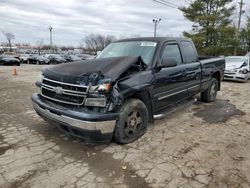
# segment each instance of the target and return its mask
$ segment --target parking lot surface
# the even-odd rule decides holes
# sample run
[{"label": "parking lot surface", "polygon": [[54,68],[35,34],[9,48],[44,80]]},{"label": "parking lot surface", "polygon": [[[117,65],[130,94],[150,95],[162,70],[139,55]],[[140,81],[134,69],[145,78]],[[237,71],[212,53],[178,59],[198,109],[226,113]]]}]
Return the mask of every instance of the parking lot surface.
[{"label": "parking lot surface", "polygon": [[149,127],[147,133],[140,139],[128,145],[118,145],[114,143],[107,145],[93,145],[76,138],[66,136],[40,118],[33,110],[30,99],[31,94],[36,91],[34,84],[43,66],[35,65],[21,65],[17,70],[18,76],[12,76],[13,67],[0,66],[0,187],[25,187],[54,187],[134,187],[138,188],[155,187],[193,187],[197,188],[202,187],[250,187],[250,81],[246,83],[222,82],[222,91],[218,93],[217,102],[209,104],[198,102],[169,115],[163,119],[155,121],[154,125]]}]

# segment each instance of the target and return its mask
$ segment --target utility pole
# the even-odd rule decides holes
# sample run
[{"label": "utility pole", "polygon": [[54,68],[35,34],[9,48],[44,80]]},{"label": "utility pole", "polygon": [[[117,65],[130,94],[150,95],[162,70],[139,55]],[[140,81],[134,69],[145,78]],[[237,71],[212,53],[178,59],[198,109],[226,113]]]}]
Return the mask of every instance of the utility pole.
[{"label": "utility pole", "polygon": [[[241,24],[241,20],[243,12],[243,4],[244,6],[243,0],[241,0],[239,3],[240,7],[239,16],[238,25],[236,33],[236,39],[239,39],[240,28]],[[234,49],[234,55],[238,54],[237,53],[237,44]]]},{"label": "utility pole", "polygon": [[154,27],[154,37],[156,37],[156,34],[157,26],[161,20],[161,18],[157,19],[153,19]]},{"label": "utility pole", "polygon": [[52,26],[49,27],[50,35],[50,49],[52,49],[52,30],[53,30]]}]

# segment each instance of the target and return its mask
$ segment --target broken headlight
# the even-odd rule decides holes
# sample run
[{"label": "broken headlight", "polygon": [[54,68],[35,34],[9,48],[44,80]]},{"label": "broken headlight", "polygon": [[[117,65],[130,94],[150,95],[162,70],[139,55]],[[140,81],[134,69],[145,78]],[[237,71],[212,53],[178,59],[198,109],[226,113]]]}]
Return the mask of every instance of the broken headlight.
[{"label": "broken headlight", "polygon": [[244,70],[239,70],[239,73],[242,74],[247,74],[248,72],[248,70],[246,69],[242,69]]},{"label": "broken headlight", "polygon": [[102,78],[104,79],[100,79],[99,82],[98,80],[96,85],[91,85],[89,89],[89,92],[92,93],[108,93],[111,89],[112,85],[111,83],[111,79],[107,78]]},{"label": "broken headlight", "polygon": [[94,86],[90,86],[89,91],[91,93],[103,92],[106,93],[110,91],[111,89],[111,83],[107,84],[103,84]]}]

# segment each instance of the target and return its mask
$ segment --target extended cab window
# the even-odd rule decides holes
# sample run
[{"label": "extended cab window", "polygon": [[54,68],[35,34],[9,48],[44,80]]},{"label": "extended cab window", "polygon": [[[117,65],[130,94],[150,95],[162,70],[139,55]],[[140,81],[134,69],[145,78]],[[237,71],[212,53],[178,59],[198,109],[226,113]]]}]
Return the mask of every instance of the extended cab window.
[{"label": "extended cab window", "polygon": [[178,44],[167,44],[163,52],[162,57],[173,58],[176,60],[178,65],[182,64],[182,59],[179,47],[178,48]]},{"label": "extended cab window", "polygon": [[188,41],[183,41],[181,42],[183,49],[183,55],[186,61],[186,63],[190,63],[197,62],[198,58],[197,60],[197,54],[194,48],[192,43]]}]

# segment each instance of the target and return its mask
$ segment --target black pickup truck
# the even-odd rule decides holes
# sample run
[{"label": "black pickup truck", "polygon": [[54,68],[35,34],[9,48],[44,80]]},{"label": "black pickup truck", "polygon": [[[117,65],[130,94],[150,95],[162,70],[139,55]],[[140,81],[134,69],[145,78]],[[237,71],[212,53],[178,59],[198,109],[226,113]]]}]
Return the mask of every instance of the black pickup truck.
[{"label": "black pickup truck", "polygon": [[145,133],[148,124],[153,122],[154,116],[182,101],[183,101],[201,92],[201,100],[205,102],[211,102],[215,100],[217,93],[220,89],[225,67],[225,62],[224,58],[199,59],[196,49],[193,43],[190,39],[177,38],[138,38],[122,40],[112,43],[108,46],[94,59],[53,66],[46,68],[42,74],[41,80],[36,82],[39,92],[32,95],[32,99],[34,108],[39,115],[47,121],[55,125],[61,130],[69,134],[97,142],[108,141],[114,140],[119,143],[124,144],[134,141]]}]

